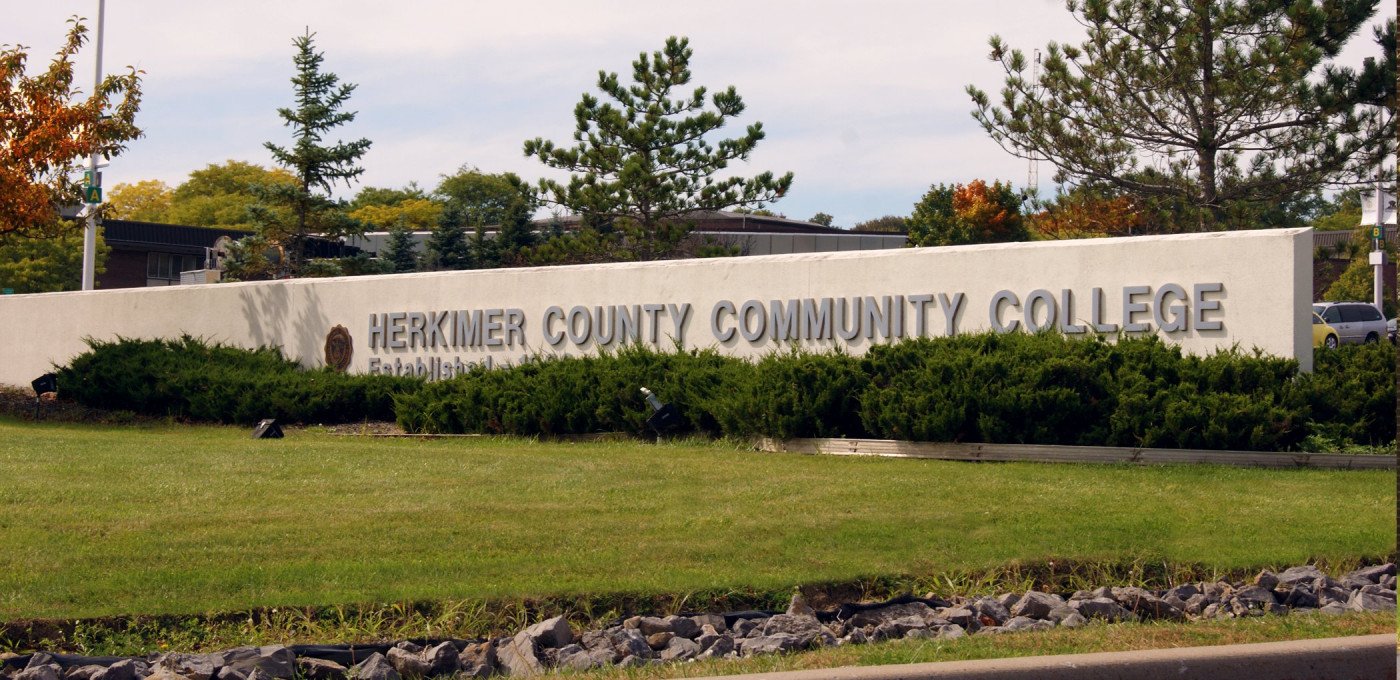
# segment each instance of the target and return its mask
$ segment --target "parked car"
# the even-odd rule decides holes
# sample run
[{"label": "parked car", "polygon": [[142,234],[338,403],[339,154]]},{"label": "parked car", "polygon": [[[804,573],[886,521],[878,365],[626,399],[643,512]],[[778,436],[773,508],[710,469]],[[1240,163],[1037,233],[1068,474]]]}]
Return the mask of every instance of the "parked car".
[{"label": "parked car", "polygon": [[1333,349],[1337,347],[1339,343],[1339,336],[1336,330],[1326,323],[1318,313],[1312,312],[1312,334],[1314,347],[1324,347],[1329,349]]},{"label": "parked car", "polygon": [[1379,342],[1381,338],[1388,336],[1386,319],[1376,307],[1370,303],[1345,301],[1347,302],[1332,302],[1314,303],[1313,311],[1321,316],[1322,320],[1337,331],[1341,343],[1354,344]]},{"label": "parked car", "polygon": [[1396,344],[1397,340],[1397,318],[1392,318],[1387,321],[1387,332],[1389,340],[1392,344]]}]

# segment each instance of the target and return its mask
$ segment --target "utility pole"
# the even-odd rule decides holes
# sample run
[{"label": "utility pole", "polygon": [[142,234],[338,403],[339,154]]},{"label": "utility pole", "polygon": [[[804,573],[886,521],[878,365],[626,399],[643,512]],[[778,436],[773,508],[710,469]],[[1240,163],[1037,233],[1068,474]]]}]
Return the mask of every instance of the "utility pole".
[{"label": "utility pole", "polygon": [[[94,149],[89,160],[88,183],[84,191],[84,201],[87,205],[86,224],[84,232],[84,240],[82,282],[81,288],[85,291],[94,289],[96,249],[96,217],[97,207],[102,202],[100,181],[98,171],[98,152]],[[97,24],[95,82],[94,92],[100,92],[103,78],[102,59],[105,6],[105,0],[98,0],[99,6]]]}]

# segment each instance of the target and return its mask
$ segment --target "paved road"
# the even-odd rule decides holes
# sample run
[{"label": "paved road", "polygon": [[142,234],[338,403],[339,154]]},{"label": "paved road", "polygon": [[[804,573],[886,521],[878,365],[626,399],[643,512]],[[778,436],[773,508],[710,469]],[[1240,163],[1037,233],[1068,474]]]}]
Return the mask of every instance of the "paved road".
[{"label": "paved road", "polygon": [[972,680],[1186,680],[1223,678],[1230,680],[1383,680],[1396,678],[1396,665],[1392,665],[1392,654],[1400,664],[1395,634],[1237,645],[1036,657],[959,662],[839,668],[729,676],[728,680]]}]

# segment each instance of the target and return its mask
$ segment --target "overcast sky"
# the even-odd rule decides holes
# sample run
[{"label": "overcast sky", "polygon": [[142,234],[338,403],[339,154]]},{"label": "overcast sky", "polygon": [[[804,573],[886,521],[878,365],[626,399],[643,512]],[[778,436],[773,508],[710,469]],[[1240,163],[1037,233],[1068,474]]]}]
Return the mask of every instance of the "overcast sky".
[{"label": "overcast sky", "polygon": [[[413,180],[426,189],[464,163],[488,172],[513,171],[531,180],[549,172],[535,159],[522,156],[522,141],[537,136],[568,143],[574,127],[572,109],[602,69],[628,76],[638,52],[658,50],[670,34],[690,37],[694,83],[715,90],[734,84],[748,107],[728,137],[761,120],[768,135],[739,173],[794,171],[794,189],[771,209],[800,220],[827,211],[840,227],[887,214],[907,215],[929,184],[987,179],[1026,185],[1028,165],[1000,150],[970,116],[967,83],[995,94],[1001,87],[1001,69],[987,58],[987,38],[994,33],[1028,52],[1051,41],[1079,42],[1084,34],[1059,0],[899,1],[820,0],[671,2],[404,0],[269,1],[109,0],[106,9],[104,65],[109,73],[130,65],[144,71],[145,99],[137,121],[147,134],[116,159],[105,175],[105,185],[155,178],[176,186],[193,170],[230,159],[271,165],[263,141],[290,142],[276,108],[291,105],[292,39],[309,27],[325,57],[325,68],[358,87],[348,106],[359,118],[339,131],[343,139],[370,138],[362,185],[400,187]],[[60,44],[70,15],[86,16],[95,33],[98,0],[1,0],[0,43],[32,47],[31,68],[41,68]],[[1377,52],[1367,29],[1342,56],[1350,64]],[[91,91],[93,43],[88,44],[79,63],[78,82]],[[1044,192],[1054,169],[1043,164],[1039,171]],[[1385,1],[1381,12],[1393,18],[1396,5]]]}]

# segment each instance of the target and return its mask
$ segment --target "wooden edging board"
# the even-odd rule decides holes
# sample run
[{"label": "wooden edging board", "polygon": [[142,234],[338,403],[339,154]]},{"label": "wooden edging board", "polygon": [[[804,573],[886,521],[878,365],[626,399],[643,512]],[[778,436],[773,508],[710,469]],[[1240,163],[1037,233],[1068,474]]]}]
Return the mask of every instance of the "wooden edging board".
[{"label": "wooden edging board", "polygon": [[891,440],[814,438],[781,440],[762,438],[755,443],[760,451],[815,454],[869,456],[971,461],[1166,464],[1211,464],[1247,467],[1288,468],[1382,469],[1394,470],[1397,466],[1396,456],[1310,453],[1304,452],[1267,452],[1046,445],[914,442]]}]

